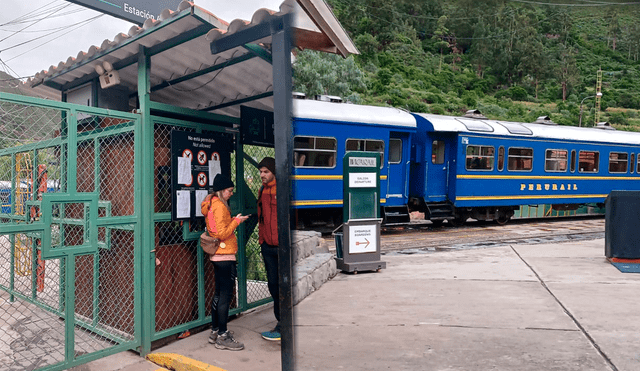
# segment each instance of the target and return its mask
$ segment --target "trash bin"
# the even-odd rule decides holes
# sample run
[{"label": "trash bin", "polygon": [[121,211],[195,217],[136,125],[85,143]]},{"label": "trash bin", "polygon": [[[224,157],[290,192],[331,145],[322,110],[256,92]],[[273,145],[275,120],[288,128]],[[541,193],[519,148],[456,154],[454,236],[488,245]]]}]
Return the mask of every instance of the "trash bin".
[{"label": "trash bin", "polygon": [[343,238],[342,223],[337,229],[332,232],[332,234],[334,237],[336,252],[336,257],[340,259],[344,258],[343,257]]},{"label": "trash bin", "polygon": [[608,196],[606,200],[605,223],[605,255],[607,258],[640,259],[640,191],[612,191]]}]

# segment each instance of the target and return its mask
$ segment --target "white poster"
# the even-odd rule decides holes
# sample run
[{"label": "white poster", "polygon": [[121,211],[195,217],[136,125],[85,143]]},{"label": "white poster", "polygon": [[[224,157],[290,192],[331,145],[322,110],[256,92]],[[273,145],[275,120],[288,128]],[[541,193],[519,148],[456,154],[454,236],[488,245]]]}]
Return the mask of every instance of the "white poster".
[{"label": "white poster", "polygon": [[177,203],[176,208],[176,218],[190,218],[190,191],[176,191],[176,199]]},{"label": "white poster", "polygon": [[349,254],[362,253],[373,253],[377,251],[377,224],[369,225],[349,226]]},{"label": "white poster", "polygon": [[376,173],[349,173],[349,188],[373,188],[377,186]]},{"label": "white poster", "polygon": [[212,160],[209,161],[209,186],[213,186],[213,182],[215,178],[215,176],[221,173],[220,157],[218,153],[214,153],[212,157]]},{"label": "white poster", "polygon": [[201,212],[201,208],[200,206],[205,197],[209,194],[207,190],[196,190],[196,195],[195,193],[196,201],[196,216],[206,216]]},{"label": "white poster", "polygon": [[178,157],[178,184],[189,185],[192,183],[191,162],[190,158],[184,157]]}]

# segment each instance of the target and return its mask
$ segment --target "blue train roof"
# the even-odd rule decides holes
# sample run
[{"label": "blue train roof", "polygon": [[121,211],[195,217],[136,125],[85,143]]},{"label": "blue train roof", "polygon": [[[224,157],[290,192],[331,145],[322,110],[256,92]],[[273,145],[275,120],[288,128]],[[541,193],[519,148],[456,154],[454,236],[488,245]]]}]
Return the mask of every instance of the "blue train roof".
[{"label": "blue train roof", "polygon": [[335,121],[377,125],[386,125],[410,128],[416,128],[416,118],[408,112],[392,107],[381,107],[319,101],[294,99],[293,102],[293,116],[296,118]]},{"label": "blue train roof", "polygon": [[443,132],[480,133],[507,136],[532,137],[549,139],[576,140],[590,142],[640,144],[640,133],[593,128],[569,126],[513,122],[440,115],[415,113],[419,122],[426,124],[429,131]]}]

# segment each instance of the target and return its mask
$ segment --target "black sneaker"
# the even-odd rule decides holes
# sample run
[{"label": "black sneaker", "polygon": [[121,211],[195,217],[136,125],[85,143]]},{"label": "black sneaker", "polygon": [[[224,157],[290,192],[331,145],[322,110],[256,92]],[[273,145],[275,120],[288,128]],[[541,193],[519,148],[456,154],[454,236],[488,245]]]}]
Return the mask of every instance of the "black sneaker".
[{"label": "black sneaker", "polygon": [[237,351],[244,349],[244,344],[237,342],[231,335],[230,330],[218,335],[214,345],[218,349],[223,349]]}]

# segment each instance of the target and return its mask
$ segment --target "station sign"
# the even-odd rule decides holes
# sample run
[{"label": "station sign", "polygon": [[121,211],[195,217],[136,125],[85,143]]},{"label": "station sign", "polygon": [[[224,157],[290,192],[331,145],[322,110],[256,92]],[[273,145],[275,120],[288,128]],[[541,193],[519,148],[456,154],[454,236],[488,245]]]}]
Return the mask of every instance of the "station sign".
[{"label": "station sign", "polygon": [[343,204],[343,220],[347,221],[351,219],[364,219],[368,218],[373,219],[380,217],[380,154],[376,152],[351,151],[346,153],[343,159],[343,195],[344,199]]},{"label": "station sign", "polygon": [[380,260],[380,230],[382,219],[380,219],[380,154],[376,152],[351,151],[346,153],[343,159],[343,218],[342,233],[337,234],[339,240],[335,245],[341,249],[336,259],[337,269],[348,272],[355,272],[365,270],[378,270],[386,268],[386,263]]},{"label": "station sign", "polygon": [[378,229],[376,224],[367,224],[363,225],[354,225],[349,228],[349,252],[352,254],[371,253],[375,253],[377,250],[378,239],[377,230]]},{"label": "station sign", "polygon": [[111,0],[107,1],[99,0],[66,0],[68,1],[91,9],[100,12],[140,25],[141,25],[148,19],[159,19],[161,12],[165,9],[176,11],[182,0]]}]

